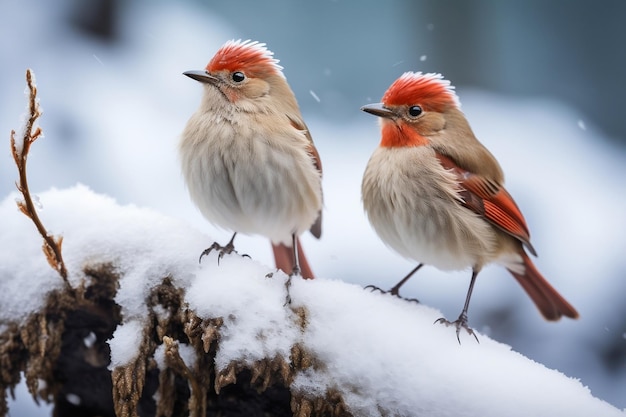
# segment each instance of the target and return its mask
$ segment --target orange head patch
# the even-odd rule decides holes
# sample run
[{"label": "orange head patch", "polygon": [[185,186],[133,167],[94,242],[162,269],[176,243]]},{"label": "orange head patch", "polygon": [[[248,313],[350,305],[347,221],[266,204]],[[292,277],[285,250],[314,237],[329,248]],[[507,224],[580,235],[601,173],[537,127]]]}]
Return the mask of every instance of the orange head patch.
[{"label": "orange head patch", "polygon": [[267,49],[265,44],[254,41],[231,40],[224,44],[216,53],[206,67],[207,71],[212,72],[217,72],[225,70],[230,72],[241,71],[249,77],[261,78],[265,76],[278,74],[282,76],[282,67],[278,64],[279,60],[275,59],[272,52]]},{"label": "orange head patch", "polygon": [[405,72],[402,76],[395,81],[384,94],[382,101],[386,106],[407,105],[419,105],[426,110],[435,111],[443,111],[446,107],[453,106],[459,107],[460,103],[454,89],[450,82],[444,79],[441,74],[430,73],[424,74],[420,72]]}]

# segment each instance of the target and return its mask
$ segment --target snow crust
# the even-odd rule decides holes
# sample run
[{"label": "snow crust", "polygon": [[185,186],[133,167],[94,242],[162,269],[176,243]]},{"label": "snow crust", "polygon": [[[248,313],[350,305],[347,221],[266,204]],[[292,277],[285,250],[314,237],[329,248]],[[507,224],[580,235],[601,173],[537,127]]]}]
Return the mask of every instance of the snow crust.
[{"label": "snow crust", "polygon": [[140,320],[131,320],[127,321],[123,321],[116,329],[111,340],[108,341],[111,349],[111,359],[109,367],[111,370],[117,367],[127,365],[137,357],[137,349],[141,344],[144,325]]},{"label": "snow crust", "polygon": [[[133,205],[120,206],[109,197],[96,194],[82,184],[65,190],[52,190],[39,194],[46,211],[41,212],[44,223],[64,236],[64,255],[73,284],[84,278],[81,270],[85,265],[112,262],[119,266],[121,278],[116,301],[122,308],[123,322],[116,330],[110,343],[113,367],[129,363],[136,355],[147,311],[144,301],[150,289],[166,275],[173,277],[175,285],[186,289],[186,303],[202,318],[225,318],[215,365],[221,370],[232,361],[254,361],[264,357],[289,356],[290,347],[299,342],[314,356],[319,364],[296,376],[293,388],[308,393],[323,393],[328,389],[338,389],[353,413],[360,416],[398,415],[461,416],[520,416],[539,415],[562,416],[620,416],[624,413],[592,395],[580,382],[533,361],[480,333],[480,345],[467,334],[462,333],[461,346],[457,343],[453,328],[432,324],[443,313],[431,307],[364,290],[359,286],[336,279],[292,280],[292,308],[305,307],[307,324],[302,328],[293,309],[284,306],[286,275],[281,272],[266,277],[274,268],[236,254],[223,257],[218,266],[216,254],[211,254],[198,265],[198,254],[213,240],[182,222]],[[40,239],[29,220],[15,208],[15,194],[11,194],[0,204],[0,216],[7,231],[0,238],[0,279],[3,284],[0,300],[3,318],[19,321],[41,306],[47,291],[60,285],[60,279],[45,262],[40,247]],[[184,344],[179,348],[186,363],[194,363],[193,353]],[[163,366],[162,349],[157,354],[157,361]]]}]

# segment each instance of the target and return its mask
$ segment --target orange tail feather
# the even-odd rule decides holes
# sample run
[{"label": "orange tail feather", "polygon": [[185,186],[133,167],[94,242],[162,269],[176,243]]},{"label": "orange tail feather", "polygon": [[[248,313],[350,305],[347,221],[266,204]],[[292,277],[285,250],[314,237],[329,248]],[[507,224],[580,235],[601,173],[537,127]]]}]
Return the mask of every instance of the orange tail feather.
[{"label": "orange tail feather", "polygon": [[525,270],[523,274],[519,274],[511,270],[508,271],[513,275],[536,305],[546,320],[553,321],[559,320],[563,316],[575,319],[579,317],[579,315],[575,308],[568,303],[548,282],[541,274],[534,265],[524,250],[520,248],[520,254],[522,257]]},{"label": "orange tail feather", "polygon": [[[272,244],[272,246],[276,267],[287,274],[291,274],[294,266],[293,251],[292,247],[289,247],[282,244],[278,245]],[[313,279],[314,275],[298,238],[298,255],[302,277],[306,279]]]}]

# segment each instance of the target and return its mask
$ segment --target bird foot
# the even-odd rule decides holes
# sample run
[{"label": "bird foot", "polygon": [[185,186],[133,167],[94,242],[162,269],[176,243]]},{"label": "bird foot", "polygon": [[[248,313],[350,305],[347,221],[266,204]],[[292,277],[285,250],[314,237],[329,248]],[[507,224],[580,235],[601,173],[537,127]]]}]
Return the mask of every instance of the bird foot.
[{"label": "bird foot", "polygon": [[[286,294],[284,306],[290,305],[292,301],[290,294],[290,288],[292,284],[291,281],[294,276],[301,276],[299,268],[294,268],[294,269],[285,282],[285,286]],[[274,272],[270,272],[265,275],[265,278],[273,278],[274,274]]]},{"label": "bird foot", "polygon": [[407,298],[403,297],[399,294],[399,290],[397,287],[393,287],[393,288],[387,291],[382,289],[379,287],[372,285],[368,285],[363,288],[366,289],[370,289],[372,293],[373,292],[375,291],[379,292],[383,294],[390,294],[398,298],[406,301],[411,302],[419,303],[419,300],[415,298]]},{"label": "bird foot", "polygon": [[[199,263],[201,263],[203,257],[209,254],[214,250],[218,251],[218,266],[221,259],[226,255],[233,253],[238,254],[234,247],[231,240],[228,245],[222,246],[216,242],[215,242],[209,247],[202,252],[199,258]],[[243,254],[242,257],[250,258],[250,256],[246,254]]]},{"label": "bird foot", "polygon": [[290,290],[291,284],[292,275],[289,275],[289,276],[285,283],[286,294],[284,306],[290,305],[292,301],[290,294]]},{"label": "bird foot", "polygon": [[298,276],[301,277],[300,267],[296,266],[295,266],[292,271],[292,272],[288,277],[285,283],[286,295],[284,306],[290,305],[292,301],[290,293],[291,281],[294,276]]},{"label": "bird foot", "polygon": [[460,332],[462,328],[466,330],[468,334],[472,335],[476,339],[477,343],[480,343],[478,338],[473,329],[468,326],[468,320],[466,312],[462,312],[458,319],[452,322],[449,321],[443,317],[436,320],[433,324],[438,323],[443,324],[447,326],[452,326],[456,327],[456,334],[459,344],[461,344],[460,339]]}]

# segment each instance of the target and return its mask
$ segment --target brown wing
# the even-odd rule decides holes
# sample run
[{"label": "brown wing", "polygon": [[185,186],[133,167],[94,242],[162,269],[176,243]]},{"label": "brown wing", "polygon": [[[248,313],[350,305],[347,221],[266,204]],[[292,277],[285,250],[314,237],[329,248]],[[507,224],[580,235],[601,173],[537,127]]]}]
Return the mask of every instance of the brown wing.
[{"label": "brown wing", "polygon": [[[322,173],[322,168],[321,159],[317,150],[314,145],[312,137],[308,128],[304,122],[300,119],[295,119],[292,117],[288,116],[291,123],[297,130],[303,131],[305,135],[309,140],[309,144],[307,150],[309,154],[312,159],[314,165],[319,172],[321,179]],[[322,230],[322,212],[321,209],[316,220],[311,227],[310,231],[318,240],[321,236]]]},{"label": "brown wing", "polygon": [[512,197],[504,187],[484,177],[472,173],[459,167],[452,159],[444,155],[436,154],[442,166],[456,174],[459,182],[460,192],[464,206],[482,216],[492,224],[522,242],[531,253],[536,256],[536,252],[530,242],[530,233],[523,215]]}]

